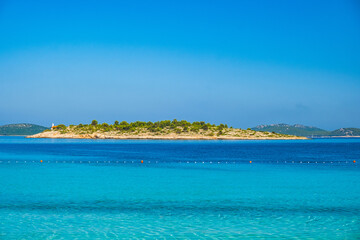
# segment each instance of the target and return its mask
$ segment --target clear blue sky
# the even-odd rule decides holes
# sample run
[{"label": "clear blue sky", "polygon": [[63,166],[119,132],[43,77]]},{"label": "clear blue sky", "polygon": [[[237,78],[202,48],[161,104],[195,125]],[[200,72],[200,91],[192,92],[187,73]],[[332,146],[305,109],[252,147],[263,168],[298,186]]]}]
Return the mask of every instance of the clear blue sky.
[{"label": "clear blue sky", "polygon": [[174,118],[195,121],[222,122],[237,127],[248,128],[259,124],[282,123],[313,125],[331,130],[342,127],[360,127],[360,3],[356,0],[320,1],[149,1],[9,1],[0,0],[0,124],[27,122],[49,126],[52,122],[69,124],[88,123],[93,119],[111,123],[115,120],[136,121],[154,121]]}]

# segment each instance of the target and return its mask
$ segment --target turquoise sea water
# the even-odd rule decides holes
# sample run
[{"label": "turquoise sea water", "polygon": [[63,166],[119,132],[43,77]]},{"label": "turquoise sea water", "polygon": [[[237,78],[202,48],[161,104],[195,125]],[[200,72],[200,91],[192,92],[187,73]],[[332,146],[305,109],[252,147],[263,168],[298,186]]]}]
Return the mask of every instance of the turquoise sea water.
[{"label": "turquoise sea water", "polygon": [[240,239],[360,239],[360,139],[326,139],[299,141],[211,141],[103,140],[28,139],[21,137],[0,137],[0,239]]}]

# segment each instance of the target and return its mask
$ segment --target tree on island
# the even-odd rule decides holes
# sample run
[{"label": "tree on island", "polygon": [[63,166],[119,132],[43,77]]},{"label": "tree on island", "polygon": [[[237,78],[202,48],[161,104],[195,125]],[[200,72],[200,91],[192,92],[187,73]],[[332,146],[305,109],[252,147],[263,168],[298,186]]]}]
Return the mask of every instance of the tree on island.
[{"label": "tree on island", "polygon": [[91,124],[91,125],[95,126],[98,125],[98,121],[97,120],[93,120]]}]

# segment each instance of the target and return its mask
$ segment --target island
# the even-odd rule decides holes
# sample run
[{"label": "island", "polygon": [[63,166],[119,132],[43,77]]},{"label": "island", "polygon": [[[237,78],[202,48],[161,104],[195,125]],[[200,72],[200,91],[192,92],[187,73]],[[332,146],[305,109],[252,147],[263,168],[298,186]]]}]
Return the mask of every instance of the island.
[{"label": "island", "polygon": [[94,120],[89,124],[70,125],[66,126],[62,124],[53,127],[35,135],[27,136],[27,138],[61,138],[84,139],[166,139],[170,140],[174,139],[205,140],[217,139],[230,140],[236,140],[257,139],[261,140],[274,139],[307,139],[306,137],[302,137],[291,135],[281,134],[273,132],[257,131],[250,129],[243,129],[230,127],[226,124],[221,124],[217,125],[203,122],[203,121],[191,123],[185,120],[178,121],[177,119],[152,122],[146,122],[138,121],[129,123],[125,121],[120,122],[116,121],[112,124],[103,123],[99,125],[98,121]]},{"label": "island", "polygon": [[50,128],[34,124],[26,123],[18,123],[16,124],[9,124],[0,126],[0,136],[4,135],[5,136],[16,136],[33,135],[44,131]]}]

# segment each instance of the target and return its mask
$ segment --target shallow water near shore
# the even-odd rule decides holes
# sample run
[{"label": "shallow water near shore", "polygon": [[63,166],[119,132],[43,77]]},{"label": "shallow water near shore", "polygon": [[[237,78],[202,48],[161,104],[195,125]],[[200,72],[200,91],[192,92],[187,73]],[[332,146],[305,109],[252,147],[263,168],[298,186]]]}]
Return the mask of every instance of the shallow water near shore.
[{"label": "shallow water near shore", "polygon": [[253,141],[174,141],[152,140],[104,140],[28,139],[21,137],[0,137],[0,239],[159,239],[262,239],[266,238],[283,239],[360,239],[360,139],[337,139]]}]

